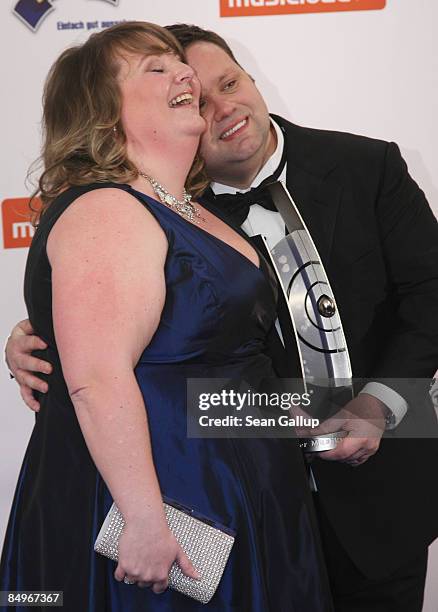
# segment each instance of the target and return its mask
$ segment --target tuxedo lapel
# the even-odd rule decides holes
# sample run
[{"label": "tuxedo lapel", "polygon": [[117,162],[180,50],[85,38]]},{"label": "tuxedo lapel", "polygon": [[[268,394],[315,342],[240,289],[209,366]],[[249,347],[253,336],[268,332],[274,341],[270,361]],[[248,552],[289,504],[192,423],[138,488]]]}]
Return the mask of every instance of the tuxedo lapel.
[{"label": "tuxedo lapel", "polygon": [[294,125],[276,116],[272,116],[284,132],[287,149],[287,169],[286,186],[300,213],[314,241],[320,256],[325,266],[329,262],[338,211],[342,197],[343,186],[337,167],[337,162],[330,155],[329,151],[322,150],[314,140],[304,133],[304,129]]},{"label": "tuxedo lapel", "polygon": [[[277,312],[283,338],[283,342],[281,341],[275,328],[272,329],[267,338],[267,351],[272,360],[274,369],[277,375],[282,378],[301,378],[303,374],[301,368],[295,335],[288,306],[283,293],[280,289],[278,293]],[[256,247],[265,258],[272,268],[270,255],[261,235],[256,235],[249,238],[250,242]]]},{"label": "tuxedo lapel", "polygon": [[329,263],[338,210],[342,194],[342,186],[335,181],[330,181],[329,177],[321,178],[312,175],[293,164],[288,163],[287,180],[286,186],[303,218],[322,260],[325,265]]}]

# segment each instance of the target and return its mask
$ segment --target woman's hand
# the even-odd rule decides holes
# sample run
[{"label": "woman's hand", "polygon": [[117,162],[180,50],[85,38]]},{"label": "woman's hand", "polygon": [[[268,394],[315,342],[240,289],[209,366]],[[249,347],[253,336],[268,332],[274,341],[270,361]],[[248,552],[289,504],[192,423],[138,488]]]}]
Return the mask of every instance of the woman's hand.
[{"label": "woman's hand", "polygon": [[50,374],[52,370],[51,364],[35,357],[31,353],[35,350],[42,350],[48,347],[42,339],[35,335],[32,326],[28,320],[23,320],[15,325],[8,339],[5,349],[6,362],[20,389],[20,393],[26,405],[35,412],[39,411],[39,403],[33,396],[32,389],[42,393],[46,393],[48,389],[47,383],[33,373],[38,372]]},{"label": "woman's hand", "polygon": [[144,519],[127,522],[120,538],[119,547],[119,562],[114,575],[117,581],[121,581],[125,578],[136,582],[139,587],[150,586],[154,592],[158,594],[164,592],[168,586],[168,575],[172,564],[176,561],[185,575],[198,580],[200,576],[168,527],[164,517],[158,520]]}]

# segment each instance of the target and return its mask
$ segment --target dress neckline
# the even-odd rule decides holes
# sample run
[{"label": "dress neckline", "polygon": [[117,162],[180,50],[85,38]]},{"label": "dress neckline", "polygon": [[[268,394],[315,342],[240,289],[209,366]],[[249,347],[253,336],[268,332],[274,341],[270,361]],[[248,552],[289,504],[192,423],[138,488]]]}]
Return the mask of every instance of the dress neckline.
[{"label": "dress neckline", "polygon": [[[166,210],[171,214],[180,219],[184,224],[188,224],[214,240],[218,243],[228,248],[232,252],[238,255],[242,259],[251,267],[261,273],[263,272],[262,267],[262,262],[264,259],[256,248],[252,245],[248,239],[237,232],[233,227],[229,226],[231,230],[248,242],[255,252],[258,259],[258,265],[242,253],[237,249],[218,237],[204,229],[199,225],[190,222],[184,219],[179,215],[154,198],[136,189],[130,185],[126,184],[130,189],[145,198],[158,205],[162,210]],[[220,217],[218,218],[224,223],[226,222]]]}]

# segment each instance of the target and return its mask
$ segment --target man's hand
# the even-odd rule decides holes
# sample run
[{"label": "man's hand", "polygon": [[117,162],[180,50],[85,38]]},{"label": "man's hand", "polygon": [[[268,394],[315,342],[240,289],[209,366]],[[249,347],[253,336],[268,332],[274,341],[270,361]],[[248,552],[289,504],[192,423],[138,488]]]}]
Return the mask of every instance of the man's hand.
[{"label": "man's hand", "polygon": [[9,368],[19,385],[21,395],[26,405],[35,412],[39,412],[39,403],[33,396],[32,389],[45,393],[48,389],[47,383],[33,374],[33,372],[50,374],[52,370],[51,364],[47,362],[32,356],[32,351],[46,349],[47,345],[42,339],[34,335],[34,331],[29,320],[23,320],[14,327],[5,347],[6,362]]},{"label": "man's hand", "polygon": [[362,464],[378,450],[385,427],[385,404],[373,396],[366,393],[363,393],[347,403],[341,411],[331,419],[324,422],[322,426],[326,432],[333,431],[347,431],[347,437],[340,439],[335,449],[318,453],[318,458],[326,460],[344,462],[354,467]]}]

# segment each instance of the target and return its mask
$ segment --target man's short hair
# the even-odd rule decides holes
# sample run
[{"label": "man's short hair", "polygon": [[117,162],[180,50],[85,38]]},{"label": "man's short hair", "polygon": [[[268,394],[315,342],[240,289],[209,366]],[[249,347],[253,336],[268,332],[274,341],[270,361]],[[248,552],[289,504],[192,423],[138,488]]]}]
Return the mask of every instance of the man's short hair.
[{"label": "man's short hair", "polygon": [[223,38],[213,31],[203,29],[195,25],[194,25],[180,23],[167,26],[165,27],[174,35],[185,50],[192,44],[199,42],[205,42],[213,44],[219,47],[226,52],[229,57],[239,66],[241,67],[228,44]]}]

